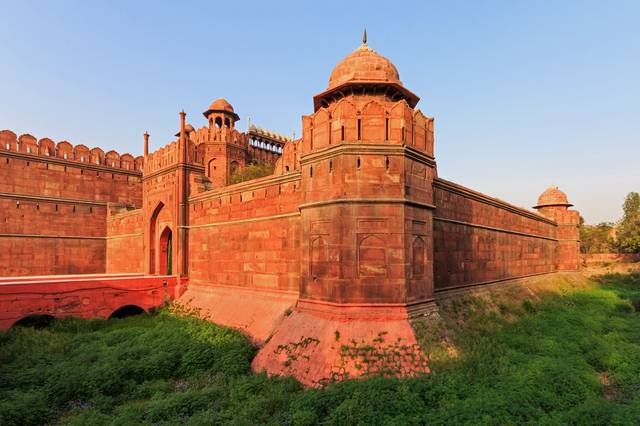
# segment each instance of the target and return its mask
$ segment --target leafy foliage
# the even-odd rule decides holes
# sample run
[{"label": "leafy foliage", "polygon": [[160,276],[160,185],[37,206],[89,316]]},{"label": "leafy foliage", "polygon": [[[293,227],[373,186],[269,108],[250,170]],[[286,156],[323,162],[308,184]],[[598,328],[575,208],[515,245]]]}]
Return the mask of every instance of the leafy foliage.
[{"label": "leafy foliage", "polygon": [[375,377],[359,381],[349,380],[319,389],[303,389],[295,380],[250,373],[249,367],[254,351],[247,339],[235,332],[198,319],[163,311],[158,314],[104,321],[60,320],[47,329],[15,328],[0,336],[0,425],[57,424],[83,425],[130,424],[282,424],[301,425],[324,424],[560,424],[640,424],[640,312],[640,273],[623,275],[605,275],[589,287],[548,294],[541,298],[496,303],[496,310],[477,297],[457,298],[452,305],[453,324],[446,324],[446,332],[457,349],[456,355],[432,358],[430,375],[411,379]]},{"label": "leafy foliage", "polygon": [[615,248],[615,241],[612,237],[615,227],[610,223],[604,222],[594,226],[588,225],[580,225],[580,246],[581,252],[586,254],[597,253],[607,253],[612,252]]},{"label": "leafy foliage", "polygon": [[247,166],[235,173],[230,176],[230,184],[234,184],[263,177],[268,176],[273,174],[275,169],[273,165],[268,164],[248,164]]},{"label": "leafy foliage", "polygon": [[614,228],[613,224],[604,223],[594,226],[584,224],[584,220],[581,217],[580,227],[581,249],[581,253],[600,253],[611,252],[634,253],[640,253],[640,194],[636,192],[630,192],[626,197],[623,206],[623,217]]},{"label": "leafy foliage", "polygon": [[623,205],[623,210],[624,214],[618,226],[617,244],[619,251],[630,253],[640,253],[640,194],[636,192],[630,192],[627,196]]}]

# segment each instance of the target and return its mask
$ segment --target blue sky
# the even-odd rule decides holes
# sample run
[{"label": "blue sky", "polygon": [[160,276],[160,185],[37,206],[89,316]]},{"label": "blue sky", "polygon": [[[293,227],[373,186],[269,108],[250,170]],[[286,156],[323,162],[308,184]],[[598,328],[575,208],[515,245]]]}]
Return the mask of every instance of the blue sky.
[{"label": "blue sky", "polygon": [[532,206],[540,193],[552,183],[564,190],[589,223],[618,220],[625,194],[640,189],[640,2],[543,1],[387,2],[269,2],[55,1],[0,1],[3,18],[0,28],[0,128],[118,151],[141,155],[143,131],[150,132],[152,150],[170,141],[178,126],[178,112],[183,108],[197,128],[205,123],[201,114],[213,99],[225,96],[243,119],[237,125],[244,129],[249,115],[255,124],[285,134],[300,133],[301,115],[312,112],[312,96],[325,88],[333,66],[360,44],[362,30],[366,25],[370,46],[397,64],[403,84],[421,97],[419,109],[436,119],[436,156],[440,176],[522,206]]}]

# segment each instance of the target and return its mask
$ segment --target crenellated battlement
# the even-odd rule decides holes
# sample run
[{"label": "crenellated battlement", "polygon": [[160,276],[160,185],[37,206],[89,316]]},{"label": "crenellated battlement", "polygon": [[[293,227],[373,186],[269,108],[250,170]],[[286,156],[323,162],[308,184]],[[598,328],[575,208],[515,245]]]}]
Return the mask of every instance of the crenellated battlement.
[{"label": "crenellated battlement", "polygon": [[95,147],[91,149],[82,144],[74,145],[65,140],[56,143],[47,137],[37,140],[33,135],[27,134],[18,135],[10,130],[1,130],[0,135],[0,153],[9,152],[64,161],[72,163],[82,163],[98,167],[103,166],[112,169],[117,169],[141,173],[143,168],[144,160],[143,156],[133,157],[130,153],[120,154],[113,150],[105,153],[101,148]]},{"label": "crenellated battlement", "polygon": [[179,162],[178,153],[178,144],[177,140],[175,140],[165,145],[153,152],[149,153],[146,159],[144,170],[144,174],[149,174],[170,166]]}]

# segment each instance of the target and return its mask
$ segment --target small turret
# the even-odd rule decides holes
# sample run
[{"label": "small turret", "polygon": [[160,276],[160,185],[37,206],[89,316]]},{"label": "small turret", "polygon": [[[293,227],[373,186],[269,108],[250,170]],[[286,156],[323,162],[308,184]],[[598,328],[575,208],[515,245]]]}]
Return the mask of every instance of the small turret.
[{"label": "small turret", "polygon": [[215,100],[203,114],[207,118],[210,128],[234,128],[236,124],[233,124],[241,118],[236,114],[232,105],[224,98],[220,98]]},{"label": "small turret", "polygon": [[567,195],[556,186],[551,186],[542,193],[538,199],[538,203],[533,208],[537,210],[540,214],[556,222],[558,226],[557,230],[558,248],[556,255],[556,266],[559,271],[571,271],[579,269],[579,213],[574,210],[569,210],[573,205],[569,203]]}]

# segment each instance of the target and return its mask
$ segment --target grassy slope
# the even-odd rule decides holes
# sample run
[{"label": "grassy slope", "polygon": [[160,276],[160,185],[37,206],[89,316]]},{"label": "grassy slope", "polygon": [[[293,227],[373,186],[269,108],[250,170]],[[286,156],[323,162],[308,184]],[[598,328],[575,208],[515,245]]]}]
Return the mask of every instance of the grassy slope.
[{"label": "grassy slope", "polygon": [[640,274],[603,275],[596,283],[569,277],[557,277],[507,291],[453,299],[442,304],[441,319],[415,323],[420,338],[430,349],[432,375],[410,380],[375,378],[331,385],[322,390],[304,390],[292,379],[268,378],[250,373],[250,361],[255,352],[246,339],[237,333],[193,318],[175,316],[165,311],[157,315],[106,321],[64,320],[45,330],[16,329],[0,336],[0,424],[147,424],[311,424],[322,422],[329,424],[515,424],[532,423],[555,424],[640,424],[640,313],[634,311],[633,302],[640,301]]}]

